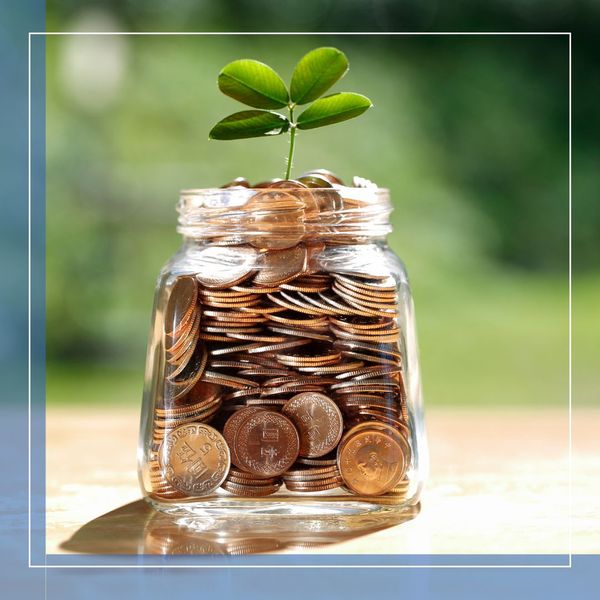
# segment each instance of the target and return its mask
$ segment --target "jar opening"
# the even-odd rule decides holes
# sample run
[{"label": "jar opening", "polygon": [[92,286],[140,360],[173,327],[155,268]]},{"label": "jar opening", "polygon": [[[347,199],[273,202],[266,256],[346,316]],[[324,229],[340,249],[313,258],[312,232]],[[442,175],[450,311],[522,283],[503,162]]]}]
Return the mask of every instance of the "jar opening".
[{"label": "jar opening", "polygon": [[337,186],[333,188],[264,188],[258,189],[239,187],[182,190],[177,208],[179,215],[177,230],[186,237],[211,241],[215,243],[249,243],[269,248],[288,247],[302,241],[317,240],[340,244],[363,243],[378,238],[384,238],[391,230],[389,219],[392,208],[388,190],[383,188],[364,188]]}]

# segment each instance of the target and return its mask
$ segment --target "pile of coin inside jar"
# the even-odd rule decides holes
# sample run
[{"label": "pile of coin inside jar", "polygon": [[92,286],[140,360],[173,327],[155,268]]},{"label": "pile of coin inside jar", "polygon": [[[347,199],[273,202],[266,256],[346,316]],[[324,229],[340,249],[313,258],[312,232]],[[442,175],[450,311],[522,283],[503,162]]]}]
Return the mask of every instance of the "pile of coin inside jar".
[{"label": "pile of coin inside jar", "polygon": [[[324,271],[317,261],[326,244],[314,239],[294,240],[285,218],[295,189],[340,187],[342,183],[327,171],[313,171],[295,181],[271,181],[253,186],[259,190],[247,208],[252,214],[282,211],[277,221],[283,234],[268,239],[268,230],[244,243],[226,241],[207,245],[200,253],[219,267],[179,275],[171,282],[164,312],[164,382],[154,408],[152,445],[148,470],[152,496],[160,500],[199,498],[217,493],[242,497],[263,497],[282,491],[306,494],[338,490],[361,496],[390,495],[401,499],[409,489],[406,474],[411,462],[410,434],[401,349],[396,281],[390,276],[350,271]],[[370,187],[372,182],[354,177],[354,187]],[[247,180],[239,179],[224,187],[249,187]]]}]

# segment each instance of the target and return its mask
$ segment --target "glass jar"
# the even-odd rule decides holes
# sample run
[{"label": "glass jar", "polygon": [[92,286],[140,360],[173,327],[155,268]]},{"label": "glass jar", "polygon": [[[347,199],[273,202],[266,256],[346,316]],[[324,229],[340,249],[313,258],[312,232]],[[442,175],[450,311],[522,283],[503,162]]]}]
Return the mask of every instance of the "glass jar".
[{"label": "glass jar", "polygon": [[405,268],[386,243],[392,207],[387,189],[334,186],[330,188],[287,187],[285,182],[260,189],[235,186],[224,189],[183,190],[178,206],[182,247],[162,270],[158,279],[148,349],[139,446],[139,474],[144,497],[156,508],[178,514],[223,517],[242,515],[346,519],[378,512],[399,514],[418,505],[427,463],[413,304]]}]

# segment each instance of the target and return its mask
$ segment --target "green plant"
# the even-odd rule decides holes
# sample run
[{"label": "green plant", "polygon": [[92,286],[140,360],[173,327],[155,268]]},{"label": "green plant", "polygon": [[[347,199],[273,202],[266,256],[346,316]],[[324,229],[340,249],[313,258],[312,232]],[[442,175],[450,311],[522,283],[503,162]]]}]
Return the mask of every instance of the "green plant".
[{"label": "green plant", "polygon": [[[348,92],[340,92],[320,97],[348,72],[348,60],[342,51],[331,47],[321,47],[311,51],[298,62],[293,71],[289,90],[280,76],[269,65],[250,59],[242,59],[231,62],[222,69],[218,78],[219,89],[225,94],[255,109],[237,112],[224,118],[213,127],[209,135],[210,139],[227,140],[278,135],[290,132],[290,145],[285,174],[285,179],[289,179],[293,160],[297,130],[307,130],[341,122],[360,115],[373,105],[365,95]],[[295,118],[294,112],[297,106],[313,103]],[[273,110],[287,108],[287,116]]]}]

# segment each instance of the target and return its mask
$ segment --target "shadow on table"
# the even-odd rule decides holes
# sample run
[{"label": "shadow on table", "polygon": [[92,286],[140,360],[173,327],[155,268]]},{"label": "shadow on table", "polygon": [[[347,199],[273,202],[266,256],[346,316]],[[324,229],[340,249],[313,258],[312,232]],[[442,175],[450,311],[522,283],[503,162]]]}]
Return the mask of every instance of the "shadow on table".
[{"label": "shadow on table", "polygon": [[105,514],[85,524],[68,540],[61,544],[61,549],[77,553],[110,554],[195,554],[235,555],[278,552],[276,551],[300,552],[308,548],[324,546],[357,538],[413,519],[420,510],[420,506],[410,507],[401,514],[381,514],[363,517],[349,528],[348,521],[302,517],[293,517],[293,532],[286,528],[281,520],[228,519],[207,517],[184,517],[158,512],[142,499]]}]

